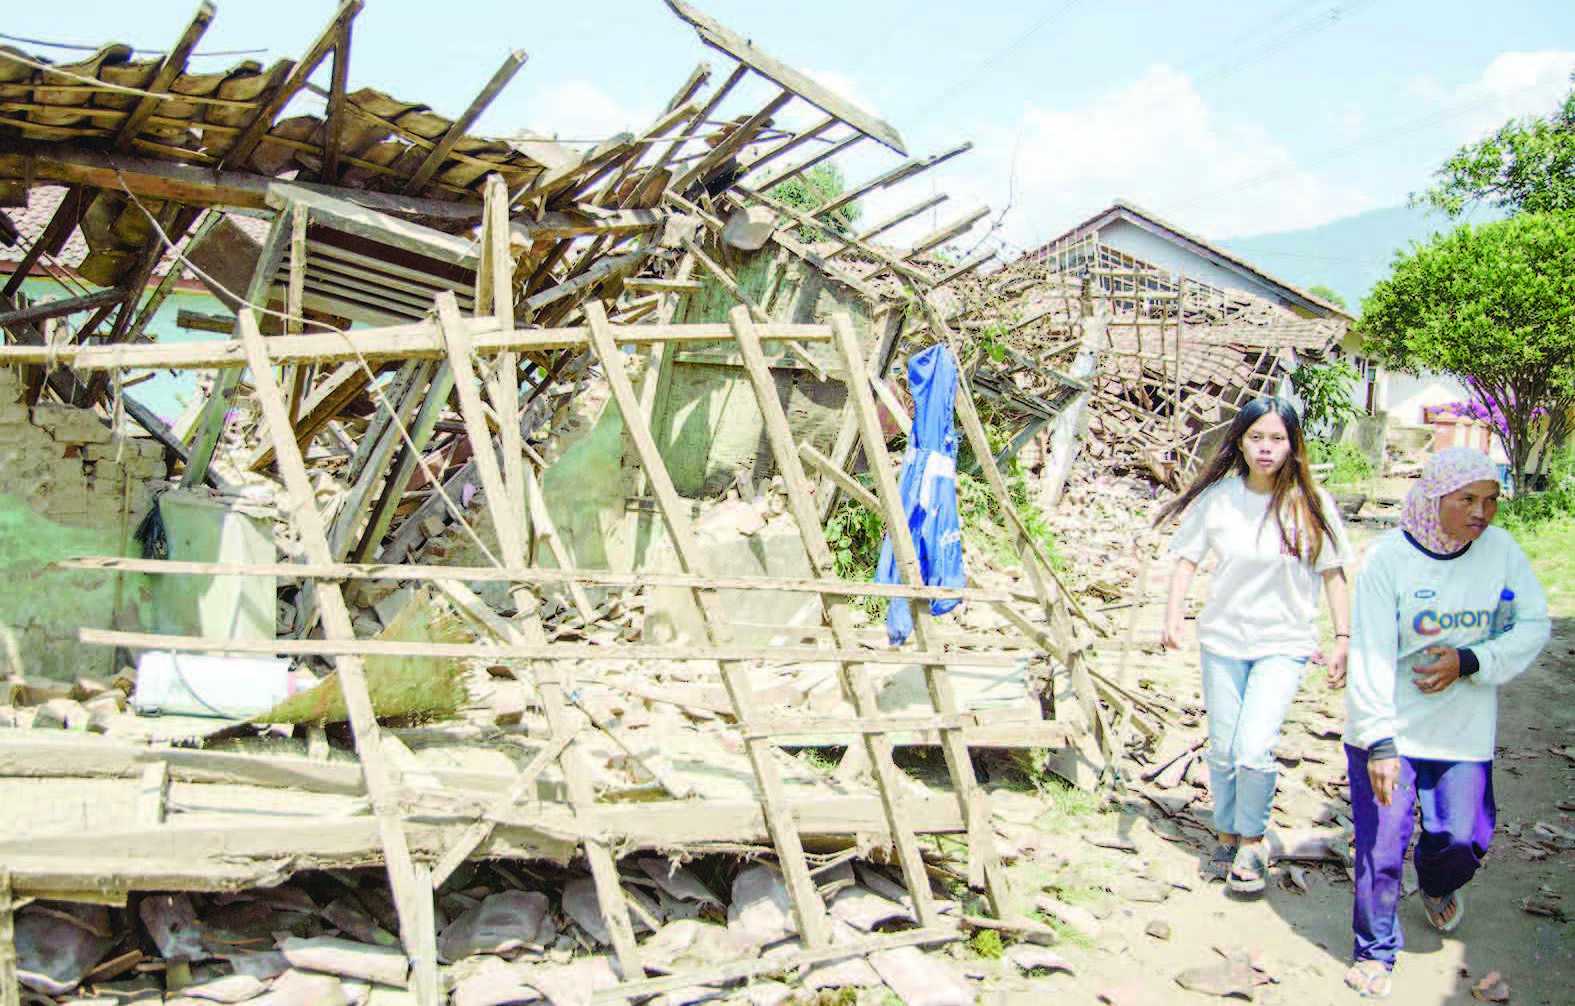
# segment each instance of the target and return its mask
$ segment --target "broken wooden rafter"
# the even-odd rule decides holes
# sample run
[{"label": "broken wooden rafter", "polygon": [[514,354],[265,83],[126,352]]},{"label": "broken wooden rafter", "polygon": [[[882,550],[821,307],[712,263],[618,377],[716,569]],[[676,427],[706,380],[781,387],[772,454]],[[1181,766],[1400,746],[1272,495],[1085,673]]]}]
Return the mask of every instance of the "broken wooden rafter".
[{"label": "broken wooden rafter", "polygon": [[338,181],[345,122],[353,21],[347,18],[339,24],[334,44],[334,57],[324,130],[325,134],[322,149],[322,165],[319,176],[322,181],[332,184]]},{"label": "broken wooden rafter", "polygon": [[[937,193],[877,222],[854,236],[854,241],[864,243],[938,205],[950,197],[945,193]],[[829,252],[825,257],[828,261],[833,260],[857,245],[850,243]]]},{"label": "broken wooden rafter", "polygon": [[55,300],[39,301],[18,309],[0,312],[0,325],[34,322],[63,316],[112,304],[117,304],[124,300],[124,292],[115,288],[108,288],[90,294]]},{"label": "broken wooden rafter", "polygon": [[864,111],[802,73],[768,55],[752,43],[682,0],[666,0],[669,7],[678,17],[692,26],[705,44],[723,52],[828,114],[834,116],[854,129],[902,155],[908,152],[898,131],[882,120]]},{"label": "broken wooden rafter", "polygon": [[244,165],[286,104],[297,94],[340,38],[340,26],[354,19],[363,6],[363,0],[343,0],[330,23],[317,38],[283,83],[263,102],[258,106],[252,118],[221,157],[218,165],[220,169],[240,167]]},{"label": "broken wooden rafter", "polygon": [[523,50],[513,50],[462,114],[451,125],[404,186],[403,192],[413,195],[419,193],[442,165],[454,147],[466,134],[483,112],[525,64],[528,54]]},{"label": "broken wooden rafter", "polygon": [[[141,198],[176,201],[195,206],[269,210],[268,192],[282,183],[247,171],[210,169],[64,145],[0,139],[0,178],[25,179],[132,192]],[[429,220],[447,225],[478,224],[483,210],[479,202],[442,200],[294,180],[287,184],[399,217]],[[666,215],[650,210],[633,209],[615,210],[580,206],[535,216],[527,214],[514,217],[515,223],[530,237],[555,238],[604,233],[634,233],[660,224]],[[71,226],[59,238],[61,246],[75,225],[68,198],[57,213]]]},{"label": "broken wooden rafter", "polygon": [[210,25],[216,10],[210,0],[202,0],[192,20],[171,50],[166,54],[154,76],[145,89],[148,93],[144,94],[122,122],[112,144],[112,149],[123,152],[127,150],[162,101],[175,79],[184,72],[190,55]]},{"label": "broken wooden rafter", "polygon": [[[25,345],[0,346],[0,366],[62,364],[81,370],[153,369],[238,369],[246,365],[239,341],[174,344],[48,347]],[[354,360],[439,359],[444,355],[437,333],[428,321],[371,329],[268,337],[269,353],[276,364],[343,362]],[[587,338],[584,326],[501,331],[492,317],[465,318],[475,352],[483,357],[510,350],[526,352],[586,348]],[[686,325],[636,325],[612,327],[615,338],[622,345],[704,342],[728,338],[727,325],[711,323]],[[829,325],[775,323],[759,326],[764,340],[829,341]]]}]

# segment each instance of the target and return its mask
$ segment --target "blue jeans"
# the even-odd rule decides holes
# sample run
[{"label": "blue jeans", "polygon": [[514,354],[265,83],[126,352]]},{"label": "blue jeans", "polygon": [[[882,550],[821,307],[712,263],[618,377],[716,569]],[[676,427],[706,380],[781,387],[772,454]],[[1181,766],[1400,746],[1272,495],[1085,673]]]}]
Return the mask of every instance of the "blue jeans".
[{"label": "blue jeans", "polygon": [[1216,830],[1252,838],[1263,835],[1268,825],[1277,778],[1274,750],[1285,717],[1297,690],[1308,658],[1273,655],[1252,660],[1229,658],[1203,650],[1202,655],[1203,690],[1209,724],[1208,760]]}]

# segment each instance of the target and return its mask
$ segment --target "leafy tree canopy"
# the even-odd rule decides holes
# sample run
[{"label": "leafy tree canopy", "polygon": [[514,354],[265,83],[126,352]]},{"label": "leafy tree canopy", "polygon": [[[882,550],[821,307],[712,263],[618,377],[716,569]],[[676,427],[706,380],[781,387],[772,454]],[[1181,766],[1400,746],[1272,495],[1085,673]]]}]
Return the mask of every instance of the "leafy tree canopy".
[{"label": "leafy tree canopy", "polygon": [[[834,164],[822,163],[771,188],[768,195],[803,213],[812,213],[842,194],[847,186],[840,171]],[[861,208],[856,200],[835,209],[822,219],[837,235],[849,235],[861,214]],[[824,240],[824,234],[801,234],[805,240]],[[801,233],[809,228],[800,227]]]},{"label": "leafy tree canopy", "polygon": [[1513,212],[1575,211],[1575,90],[1571,90],[1555,113],[1543,118],[1536,117],[1509,121],[1484,140],[1461,147],[1435,174],[1439,183],[1413,199],[1414,204],[1433,206],[1456,218],[1472,205],[1485,201]]},{"label": "leafy tree canopy", "polygon": [[1323,284],[1319,284],[1309,287],[1307,292],[1319,298],[1335,305],[1343,310],[1348,308],[1348,304],[1344,297],[1332,288]]},{"label": "leafy tree canopy", "polygon": [[1525,471],[1530,449],[1544,430],[1555,448],[1567,439],[1575,406],[1575,213],[1526,213],[1478,227],[1467,226],[1397,256],[1391,276],[1377,284],[1365,300],[1358,330],[1364,338],[1364,352],[1393,368],[1414,372],[1425,368],[1461,378],[1486,404],[1497,407],[1506,418],[1505,446],[1517,475]]}]

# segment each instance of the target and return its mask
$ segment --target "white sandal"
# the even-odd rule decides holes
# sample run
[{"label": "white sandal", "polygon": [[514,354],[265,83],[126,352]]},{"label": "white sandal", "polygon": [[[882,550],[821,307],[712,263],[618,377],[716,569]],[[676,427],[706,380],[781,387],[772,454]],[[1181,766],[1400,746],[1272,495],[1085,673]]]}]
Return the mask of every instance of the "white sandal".
[{"label": "white sandal", "polygon": [[[1464,916],[1464,902],[1461,893],[1457,890],[1437,899],[1423,893],[1422,900],[1425,914],[1430,925],[1441,933],[1450,933],[1458,927]],[[1453,915],[1446,921],[1442,921],[1452,903],[1454,907]]]}]

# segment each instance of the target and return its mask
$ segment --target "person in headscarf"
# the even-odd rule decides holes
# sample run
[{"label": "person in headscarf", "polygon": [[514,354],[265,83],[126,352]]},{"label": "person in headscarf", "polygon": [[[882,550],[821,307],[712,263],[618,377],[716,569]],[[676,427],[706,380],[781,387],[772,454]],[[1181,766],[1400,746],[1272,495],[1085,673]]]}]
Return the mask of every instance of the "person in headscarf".
[{"label": "person in headscarf", "polygon": [[1404,859],[1419,808],[1423,826],[1414,857],[1427,922],[1442,933],[1455,930],[1466,913],[1461,890],[1482,863],[1495,826],[1492,774],[1499,688],[1531,666],[1551,634],[1546,599],[1523,551],[1508,533],[1491,525],[1498,508],[1499,480],[1489,457],[1469,447],[1435,453],[1406,500],[1400,526],[1376,540],[1356,581],[1346,697],[1347,723],[1344,734],[1355,835],[1354,963],[1344,980],[1365,997],[1384,998],[1391,992],[1391,973],[1403,941],[1398,915]]}]

